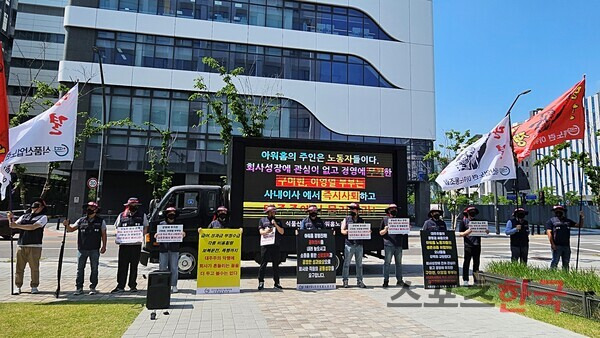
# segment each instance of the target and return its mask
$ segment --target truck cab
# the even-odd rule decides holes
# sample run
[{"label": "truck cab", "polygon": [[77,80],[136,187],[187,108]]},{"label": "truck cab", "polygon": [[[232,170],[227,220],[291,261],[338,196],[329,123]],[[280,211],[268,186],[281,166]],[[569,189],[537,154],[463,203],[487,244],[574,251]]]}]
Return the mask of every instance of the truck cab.
[{"label": "truck cab", "polygon": [[178,213],[177,224],[183,224],[183,229],[186,234],[181,245],[178,267],[181,278],[195,278],[197,265],[198,233],[197,229],[200,227],[207,227],[212,220],[217,207],[223,204],[223,193],[224,189],[219,186],[199,185],[185,185],[172,187],[151,211],[149,219],[149,234],[146,238],[146,242],[144,247],[145,251],[149,253],[149,261],[157,264],[159,255],[159,246],[154,237],[157,230],[157,225],[165,219],[164,210],[168,207],[175,207]]}]

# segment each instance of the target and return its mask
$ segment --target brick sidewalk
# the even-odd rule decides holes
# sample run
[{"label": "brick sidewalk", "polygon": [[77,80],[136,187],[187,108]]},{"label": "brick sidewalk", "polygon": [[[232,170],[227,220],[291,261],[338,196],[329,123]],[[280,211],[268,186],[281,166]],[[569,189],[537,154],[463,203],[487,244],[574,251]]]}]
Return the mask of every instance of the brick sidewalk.
[{"label": "brick sidewalk", "polygon": [[[572,332],[512,313],[501,313],[498,308],[485,306],[477,302],[458,296],[445,302],[450,303],[460,303],[460,307],[423,307],[422,303],[432,302],[428,298],[435,291],[422,289],[422,278],[408,278],[416,285],[410,289],[422,298],[417,302],[406,295],[394,301],[390,298],[401,290],[397,288],[383,289],[379,287],[381,277],[369,277],[364,280],[370,287],[366,289],[353,288],[324,291],[295,291],[295,278],[282,279],[283,291],[271,289],[272,283],[267,281],[267,289],[260,292],[255,290],[256,279],[242,279],[242,294],[222,295],[197,295],[193,293],[194,281],[184,281],[179,283],[185,293],[172,295],[172,307],[167,313],[159,312],[156,320],[150,320],[150,311],[144,309],[123,337],[298,337],[321,336],[344,337],[386,336],[391,337],[462,337],[467,336],[510,337],[541,336],[580,337]],[[413,303],[419,307],[388,307],[388,303]],[[480,305],[476,307],[465,307],[464,303]]]}]

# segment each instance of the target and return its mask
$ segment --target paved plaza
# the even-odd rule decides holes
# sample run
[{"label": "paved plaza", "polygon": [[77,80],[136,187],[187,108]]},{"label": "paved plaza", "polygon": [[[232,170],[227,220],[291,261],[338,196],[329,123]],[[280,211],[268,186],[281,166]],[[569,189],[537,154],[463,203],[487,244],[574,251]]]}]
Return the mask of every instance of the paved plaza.
[{"label": "paved plaza", "polygon": [[[496,308],[458,296],[446,299],[447,307],[436,306],[439,301],[432,290],[423,289],[420,248],[418,238],[411,235],[410,250],[406,251],[403,259],[405,280],[412,284],[409,292],[398,295],[402,289],[394,287],[381,289],[381,259],[369,257],[365,261],[366,283],[369,289],[360,289],[354,286],[356,280],[350,279],[350,289],[339,288],[341,281],[338,277],[338,289],[327,291],[295,291],[295,260],[288,260],[283,267],[282,290],[274,290],[268,275],[265,290],[258,293],[256,277],[258,269],[254,262],[243,262],[241,288],[241,294],[223,295],[195,295],[195,280],[183,280],[179,282],[180,293],[172,295],[171,310],[157,312],[157,320],[151,320],[149,310],[144,309],[125,333],[124,337],[290,337],[333,336],[337,337],[396,336],[454,337],[461,336],[547,336],[565,337],[578,336],[572,332],[512,313],[502,313]],[[157,265],[141,266],[138,280],[140,292],[115,295],[108,294],[115,286],[117,260],[114,250],[109,250],[106,256],[101,257],[99,294],[94,296],[73,296],[76,265],[73,249],[75,242],[70,238],[63,270],[61,301],[145,298],[146,280],[143,276],[156,269]],[[53,293],[56,287],[56,271],[58,251],[50,248],[42,254],[40,295],[29,295],[29,276],[26,269],[24,293],[18,296],[9,296],[9,264],[7,259],[1,261],[0,289],[5,291],[1,302],[56,302]],[[505,259],[502,252],[502,240],[490,238],[482,256],[483,264],[493,258]],[[548,264],[542,252],[544,236],[533,236],[532,263]],[[582,266],[593,266],[597,260],[598,252],[582,251]],[[46,239],[50,243],[60,238],[60,231],[48,228]],[[583,241],[593,244],[600,239],[596,234],[588,233]],[[1,241],[2,250],[9,242]]]}]

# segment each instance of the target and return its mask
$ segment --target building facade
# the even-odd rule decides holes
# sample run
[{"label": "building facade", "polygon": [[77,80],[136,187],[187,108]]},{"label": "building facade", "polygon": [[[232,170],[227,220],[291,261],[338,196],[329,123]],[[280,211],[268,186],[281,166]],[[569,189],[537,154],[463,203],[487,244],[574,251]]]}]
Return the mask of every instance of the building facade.
[{"label": "building facade", "polygon": [[[583,187],[584,200],[592,200],[592,192],[587,182],[587,177],[581,173],[580,166],[576,163],[570,163],[564,160],[569,158],[573,152],[578,153],[586,152],[589,156],[591,160],[591,164],[595,166],[600,166],[599,145],[599,138],[596,134],[600,127],[600,93],[595,94],[584,98],[586,129],[585,138],[582,140],[571,140],[571,146],[561,151],[561,159],[554,161],[553,163],[542,168],[537,167],[540,187],[552,187],[557,195],[563,196],[565,192],[574,191],[579,193]],[[539,158],[550,153],[552,147],[538,150],[536,156]]]},{"label": "building facade", "polygon": [[[67,0],[20,0],[18,6],[18,13],[16,20],[14,34],[14,47],[11,54],[12,55],[8,89],[11,113],[17,111],[19,104],[24,97],[33,95],[31,88],[36,86],[31,83],[36,80],[56,86],[58,82],[58,71],[59,61],[63,59],[65,32],[63,21],[64,10]],[[41,107],[35,106],[33,113],[41,113]]]},{"label": "building facade", "polygon": [[[226,159],[219,151],[222,145],[217,126],[210,123],[199,126],[196,111],[207,109],[207,102],[187,100],[194,90],[194,80],[201,76],[212,93],[224,86],[221,77],[201,62],[203,57],[212,57],[229,69],[244,67],[245,71],[240,78],[240,92],[260,98],[271,97],[278,109],[270,115],[263,133],[265,137],[278,137],[408,145],[409,156],[409,179],[416,187],[418,196],[428,208],[429,188],[425,180],[428,169],[422,158],[433,146],[435,129],[432,2],[428,0],[321,0],[317,1],[259,0],[220,1],[214,0],[149,0],[71,0],[65,11],[66,44],[64,61],[60,61],[59,78],[61,82],[87,82],[91,92],[80,101],[80,110],[100,117],[102,101],[98,61],[91,47],[96,45],[102,58],[106,85],[108,118],[114,120],[128,117],[139,126],[148,121],[162,129],[168,128],[178,134],[169,162],[175,174],[174,184],[219,184],[226,171]],[[160,141],[148,127],[142,130],[127,128],[111,130],[108,135],[104,187],[105,211],[119,212],[121,201],[132,195],[148,200],[150,193],[142,171],[148,168],[147,149],[158,146]],[[86,180],[97,175],[100,139],[88,140],[80,159],[75,162],[71,190],[71,202],[74,213],[87,197]]]},{"label": "building facade", "polygon": [[9,69],[12,50],[16,15],[17,11],[17,0],[4,0],[0,6],[0,41],[2,44],[2,50],[4,58],[4,62],[6,69]]}]

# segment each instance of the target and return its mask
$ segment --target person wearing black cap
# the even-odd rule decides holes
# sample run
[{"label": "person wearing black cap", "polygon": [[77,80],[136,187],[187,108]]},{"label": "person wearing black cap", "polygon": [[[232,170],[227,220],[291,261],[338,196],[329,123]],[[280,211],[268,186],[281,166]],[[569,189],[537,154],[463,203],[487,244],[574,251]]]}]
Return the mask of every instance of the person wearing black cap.
[{"label": "person wearing black cap", "polygon": [[208,228],[211,229],[221,229],[230,228],[229,223],[228,214],[228,210],[225,206],[221,206],[217,208],[216,218],[209,224]]},{"label": "person wearing black cap", "polygon": [[428,214],[429,219],[425,221],[422,230],[425,231],[447,231],[447,226],[445,222],[440,216],[444,213],[440,209],[432,208]]},{"label": "person wearing black cap", "polygon": [[24,272],[26,265],[29,264],[31,275],[31,293],[35,294],[39,293],[39,263],[41,258],[42,248],[42,243],[45,225],[47,224],[46,207],[45,201],[41,199],[35,199],[31,205],[30,209],[15,222],[11,211],[7,213],[10,228],[19,229],[18,250],[17,248],[16,259],[15,284],[17,288],[16,293],[21,294],[21,288],[23,284]]},{"label": "person wearing black cap", "polygon": [[403,281],[402,266],[402,250],[408,249],[408,235],[402,234],[389,234],[389,219],[397,217],[397,204],[390,204],[385,210],[386,216],[382,219],[379,232],[383,239],[384,243],[384,253],[385,251],[383,270],[383,278],[384,276],[383,287],[385,288],[389,286],[389,273],[392,257],[394,258],[395,264],[396,285],[404,287],[410,286]]},{"label": "person wearing black cap", "polygon": [[344,262],[342,274],[343,284],[343,288],[348,288],[349,271],[351,262],[353,256],[355,257],[357,282],[357,286],[361,288],[366,288],[366,286],[363,282],[363,269],[362,265],[363,251],[363,240],[352,240],[348,239],[348,224],[355,223],[365,223],[363,219],[359,215],[361,208],[357,203],[351,203],[348,207],[350,215],[344,218],[341,225],[341,232],[345,239]]},{"label": "person wearing black cap", "polygon": [[546,232],[550,242],[552,250],[552,255],[551,268],[555,269],[558,265],[558,261],[562,258],[562,266],[564,270],[568,270],[571,253],[570,242],[570,227],[582,227],[584,216],[583,211],[580,212],[580,223],[576,223],[572,220],[566,217],[566,207],[559,205],[553,207],[552,211],[554,212],[555,216],[549,219],[546,225]]},{"label": "person wearing black cap", "polygon": [[[180,243],[176,242],[169,243],[160,243],[159,248],[159,269],[162,271],[170,271],[170,284],[172,293],[177,293],[178,291],[177,287],[178,277],[178,265],[179,259]],[[160,222],[159,225],[175,224],[177,217],[177,210],[173,207],[168,207],[165,211],[166,216],[165,220]],[[160,238],[160,234],[156,233],[154,238],[158,240]],[[185,232],[182,233],[183,237],[185,237]]]},{"label": "person wearing black cap", "polygon": [[262,290],[264,287],[264,278],[267,264],[271,259],[273,270],[274,288],[281,289],[279,273],[280,255],[280,247],[281,241],[284,231],[281,220],[276,218],[276,207],[273,205],[269,205],[265,210],[267,216],[260,219],[258,228],[261,236],[265,236],[274,233],[274,243],[272,244],[261,246],[261,261],[259,271],[259,283],[258,290]]},{"label": "person wearing black cap", "polygon": [[510,238],[511,260],[512,262],[519,261],[524,264],[527,264],[529,241],[529,225],[525,217],[528,213],[524,208],[516,208],[513,213],[513,218],[507,221],[505,232]]},{"label": "person wearing black cap", "polygon": [[[141,243],[125,244],[116,243],[119,244],[117,279],[117,287],[110,292],[113,293],[119,293],[124,291],[125,284],[127,280],[128,271],[129,269],[129,276],[128,285],[131,292],[137,292],[137,280],[138,268],[141,252]],[[147,217],[144,213],[139,210],[140,201],[136,198],[132,196],[124,205],[126,208],[117,218],[114,224],[115,228],[134,226],[143,226],[143,231],[144,235],[147,233],[149,224]]]},{"label": "person wearing black cap", "polygon": [[98,275],[99,257],[106,252],[107,238],[107,229],[105,221],[96,215],[99,209],[97,204],[91,201],[86,204],[86,216],[79,218],[71,227],[68,219],[63,222],[68,232],[78,231],[78,260],[76,284],[76,291],[73,295],[79,295],[83,294],[83,290],[85,267],[89,257],[91,270],[90,279],[90,289],[89,294],[93,295],[97,293],[96,288],[98,281]]},{"label": "person wearing black cap", "polygon": [[[473,272],[478,272],[479,270],[481,250],[481,238],[477,236],[470,236],[472,231],[469,226],[469,223],[474,220],[479,213],[478,209],[473,206],[469,206],[462,213],[467,215],[459,224],[459,235],[464,238],[464,251],[463,274],[463,286],[469,286],[469,270],[471,259],[473,260]],[[488,229],[487,233],[489,233]]]},{"label": "person wearing black cap", "polygon": [[301,221],[299,228],[301,230],[308,230],[325,229],[325,224],[322,219],[318,215],[318,207],[315,205],[310,205],[307,210],[309,216],[305,218]]}]

